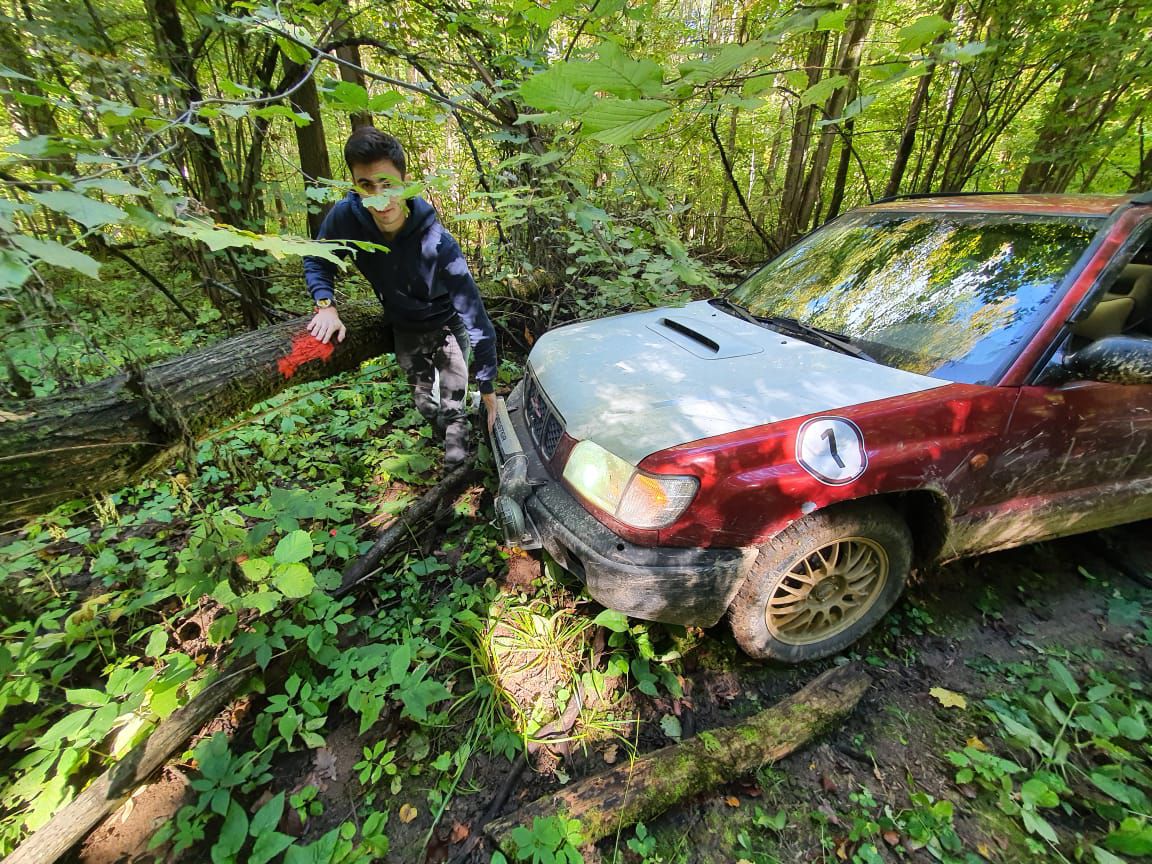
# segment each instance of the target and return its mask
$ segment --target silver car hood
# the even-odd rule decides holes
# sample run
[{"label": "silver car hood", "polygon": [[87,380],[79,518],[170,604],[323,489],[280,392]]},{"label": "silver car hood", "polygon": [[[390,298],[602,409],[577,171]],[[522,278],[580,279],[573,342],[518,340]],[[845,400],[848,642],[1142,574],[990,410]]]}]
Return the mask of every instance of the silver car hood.
[{"label": "silver car hood", "polygon": [[528,359],[538,381],[564,422],[566,432],[576,440],[590,439],[635,465],[650,454],[680,444],[760,425],[944,386],[947,382],[883,366],[814,345],[739,319],[700,300],[681,308],[663,308],[566,326],[546,333],[536,343]]}]

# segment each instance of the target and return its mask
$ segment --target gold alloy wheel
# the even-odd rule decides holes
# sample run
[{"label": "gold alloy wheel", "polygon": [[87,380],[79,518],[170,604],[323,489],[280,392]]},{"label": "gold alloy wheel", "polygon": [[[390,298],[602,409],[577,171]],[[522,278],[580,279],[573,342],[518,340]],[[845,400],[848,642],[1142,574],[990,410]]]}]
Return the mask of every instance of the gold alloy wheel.
[{"label": "gold alloy wheel", "polygon": [[838,540],[821,547],[795,562],[788,573],[780,580],[765,606],[765,621],[772,636],[780,642],[796,645],[813,644],[839,634],[861,619],[879,597],[888,579],[889,561],[885,549],[873,540],[861,537],[850,537]]}]

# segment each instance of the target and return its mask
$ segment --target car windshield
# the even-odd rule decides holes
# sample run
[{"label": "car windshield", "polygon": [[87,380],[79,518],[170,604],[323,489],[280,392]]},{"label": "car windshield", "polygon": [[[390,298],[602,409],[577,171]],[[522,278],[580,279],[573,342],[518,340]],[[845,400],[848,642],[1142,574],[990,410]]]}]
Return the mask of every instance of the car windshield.
[{"label": "car windshield", "polygon": [[1101,218],[987,213],[910,213],[865,211],[838,219],[800,241],[737,287],[728,297],[757,316],[785,316],[843,336],[885,365],[961,383],[995,383],[1054,306],[1062,279],[1087,246],[1102,222]]}]

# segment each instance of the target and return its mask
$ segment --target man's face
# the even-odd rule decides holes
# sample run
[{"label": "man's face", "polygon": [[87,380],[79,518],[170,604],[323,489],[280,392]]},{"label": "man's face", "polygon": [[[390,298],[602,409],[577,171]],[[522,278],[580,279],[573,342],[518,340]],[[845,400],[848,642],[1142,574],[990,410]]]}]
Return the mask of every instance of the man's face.
[{"label": "man's face", "polygon": [[388,232],[397,231],[402,226],[406,216],[406,209],[403,198],[399,193],[403,189],[405,179],[400,171],[390,160],[384,159],[371,163],[351,165],[352,178],[357,190],[364,199],[376,196],[385,196],[389,198],[387,205],[381,208],[376,201],[373,206],[365,205],[381,229]]}]

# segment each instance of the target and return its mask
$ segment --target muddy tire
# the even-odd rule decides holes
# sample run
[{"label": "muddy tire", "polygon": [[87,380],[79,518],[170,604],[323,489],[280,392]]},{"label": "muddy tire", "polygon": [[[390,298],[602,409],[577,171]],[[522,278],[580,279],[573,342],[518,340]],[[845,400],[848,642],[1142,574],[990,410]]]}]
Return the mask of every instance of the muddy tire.
[{"label": "muddy tire", "polygon": [[796,663],[819,659],[841,651],[869,631],[897,601],[906,582],[911,563],[912,542],[907,523],[885,504],[854,504],[819,512],[800,520],[761,547],[759,557],[729,609],[729,619],[737,643],[750,657]]}]

